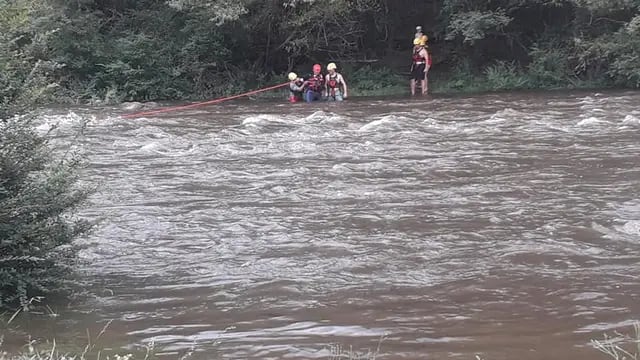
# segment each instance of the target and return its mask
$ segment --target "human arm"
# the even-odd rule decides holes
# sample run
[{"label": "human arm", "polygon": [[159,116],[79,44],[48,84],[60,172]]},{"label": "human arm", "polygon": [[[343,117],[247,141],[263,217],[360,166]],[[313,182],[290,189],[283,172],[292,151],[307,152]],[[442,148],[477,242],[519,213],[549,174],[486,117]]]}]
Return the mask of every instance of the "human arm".
[{"label": "human arm", "polygon": [[304,89],[306,82],[304,82],[300,85],[296,85],[298,84],[292,83],[290,85],[290,90],[295,91],[302,91]]},{"label": "human arm", "polygon": [[424,59],[425,65],[425,69],[424,71],[425,73],[429,71],[429,54],[427,50],[423,48],[420,53],[420,57],[421,55]]},{"label": "human arm", "polygon": [[344,94],[343,92],[343,97],[346,98],[348,97],[348,89],[346,81],[345,81],[343,76],[340,73],[339,76],[339,81],[343,86]]},{"label": "human arm", "polygon": [[329,74],[327,74],[324,78],[324,93],[326,97],[329,97],[329,85],[328,85],[330,78]]}]

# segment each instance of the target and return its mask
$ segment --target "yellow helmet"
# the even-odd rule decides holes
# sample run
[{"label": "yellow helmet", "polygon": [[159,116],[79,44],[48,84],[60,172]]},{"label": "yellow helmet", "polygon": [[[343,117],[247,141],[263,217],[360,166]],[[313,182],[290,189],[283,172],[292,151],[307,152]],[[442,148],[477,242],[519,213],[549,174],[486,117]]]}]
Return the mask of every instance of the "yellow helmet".
[{"label": "yellow helmet", "polygon": [[296,73],[292,72],[291,71],[288,75],[288,79],[291,81],[293,81],[297,79],[298,77]]},{"label": "yellow helmet", "polygon": [[329,63],[327,66],[327,70],[336,70],[337,68],[336,64],[334,63]]}]

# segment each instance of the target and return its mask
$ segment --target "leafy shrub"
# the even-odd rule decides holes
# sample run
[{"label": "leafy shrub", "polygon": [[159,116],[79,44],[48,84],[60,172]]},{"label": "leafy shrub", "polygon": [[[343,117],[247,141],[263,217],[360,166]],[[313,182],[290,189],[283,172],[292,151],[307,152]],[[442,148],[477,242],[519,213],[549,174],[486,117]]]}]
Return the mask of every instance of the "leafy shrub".
[{"label": "leafy shrub", "polygon": [[77,249],[71,242],[76,238],[90,229],[88,222],[72,218],[72,211],[82,204],[89,194],[89,189],[78,186],[78,172],[81,162],[79,156],[69,156],[59,159],[54,155],[46,137],[37,134],[30,122],[19,117],[0,121],[0,308],[17,305],[25,305],[33,297],[68,291],[65,281],[71,272]]},{"label": "leafy shrub", "polygon": [[451,17],[448,29],[447,39],[451,40],[459,36],[463,38],[464,42],[468,42],[472,43],[485,38],[487,34],[496,29],[501,29],[509,24],[513,19],[507,15],[503,9],[495,11],[472,11],[456,13]]},{"label": "leafy shrub", "polygon": [[486,79],[487,86],[493,90],[501,90],[522,89],[528,87],[529,82],[518,68],[514,62],[499,61],[494,64],[487,67],[484,72]]},{"label": "leafy shrub", "polygon": [[348,68],[342,71],[348,84],[354,89],[349,92],[358,96],[367,95],[381,95],[405,92],[408,90],[408,79],[395,72],[391,68],[385,67],[378,68],[366,65],[353,72],[348,72]]},{"label": "leafy shrub", "polygon": [[569,60],[569,54],[565,47],[558,46],[556,47],[543,47],[534,46],[530,53],[532,60],[526,69],[533,86],[543,88],[559,88],[566,87],[571,78],[575,78],[574,74],[570,67]]}]

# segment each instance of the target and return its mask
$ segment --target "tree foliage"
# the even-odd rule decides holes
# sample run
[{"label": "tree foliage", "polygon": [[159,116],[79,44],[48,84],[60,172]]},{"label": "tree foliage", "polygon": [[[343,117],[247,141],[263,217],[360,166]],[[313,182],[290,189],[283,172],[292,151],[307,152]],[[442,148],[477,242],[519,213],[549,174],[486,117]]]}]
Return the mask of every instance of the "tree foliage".
[{"label": "tree foliage", "polygon": [[[556,86],[582,80],[626,86],[638,86],[635,58],[638,54],[636,39],[639,0],[340,0],[118,0],[4,0],[0,4],[0,34],[1,98],[5,104],[15,95],[11,90],[23,82],[40,81],[51,85],[41,99],[108,101],[203,98],[261,86],[273,77],[315,62],[338,61],[341,65],[366,64],[371,59],[385,59],[384,67],[406,62],[415,25],[421,24],[430,38],[430,48],[438,71],[454,71],[462,63],[475,74],[487,74],[488,68],[522,72],[530,76],[528,86]],[[30,73],[37,62],[38,71]],[[395,57],[404,60],[388,61]]]},{"label": "tree foliage", "polygon": [[49,43],[57,30],[40,31],[46,17],[41,3],[26,1],[4,2],[0,18],[0,160],[0,308],[27,304],[34,297],[69,291],[66,285],[71,273],[76,251],[73,240],[90,229],[88,223],[74,218],[72,213],[87,197],[89,189],[78,185],[78,171],[81,167],[81,158],[72,154],[66,155],[56,155],[46,136],[39,135],[35,130],[28,115],[17,116],[44,101],[49,101],[60,89],[53,75],[63,67],[49,57]]},{"label": "tree foliage", "polygon": [[72,240],[90,229],[87,222],[71,218],[71,212],[87,198],[88,189],[78,186],[79,157],[70,156],[59,158],[53,155],[46,138],[37,134],[29,122],[17,117],[0,122],[0,308],[11,305],[27,304],[30,298],[68,290],[63,284],[71,272],[76,250]]}]

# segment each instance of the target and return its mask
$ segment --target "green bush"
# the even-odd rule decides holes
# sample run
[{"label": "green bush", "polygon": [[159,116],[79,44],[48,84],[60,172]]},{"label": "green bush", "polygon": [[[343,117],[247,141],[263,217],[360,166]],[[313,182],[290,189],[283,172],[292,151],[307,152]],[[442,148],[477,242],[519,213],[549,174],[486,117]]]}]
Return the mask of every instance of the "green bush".
[{"label": "green bush", "polygon": [[569,62],[570,56],[566,46],[562,46],[559,44],[554,44],[555,46],[548,46],[542,47],[534,46],[530,52],[531,61],[527,68],[527,73],[533,87],[551,89],[567,87],[575,77],[573,73]]},{"label": "green bush", "polygon": [[72,218],[73,211],[87,198],[90,190],[78,185],[78,170],[82,162],[78,156],[71,155],[60,158],[54,155],[46,136],[37,134],[30,122],[16,117],[0,122],[0,308],[28,304],[30,298],[68,291],[66,280],[71,273],[77,247],[73,245],[73,240],[90,229],[88,222]]},{"label": "green bush", "polygon": [[78,185],[78,172],[83,164],[78,154],[58,155],[50,143],[48,136],[38,134],[29,116],[15,116],[38,105],[53,101],[59,94],[60,87],[53,79],[53,74],[61,70],[65,65],[46,58],[49,42],[57,36],[55,31],[46,31],[40,28],[41,22],[26,21],[37,12],[46,13],[48,9],[42,2],[15,1],[14,7],[0,7],[0,108],[0,309],[19,305],[25,308],[32,298],[66,292],[70,289],[68,281],[77,250],[72,241],[90,229],[89,223],[73,218],[73,212],[88,196],[90,189]]},{"label": "green bush", "polygon": [[451,93],[472,92],[485,91],[488,89],[485,80],[474,71],[470,61],[467,59],[460,59],[453,68],[447,71],[434,70],[430,70],[429,74],[430,84],[430,88],[433,93]]},{"label": "green bush", "polygon": [[391,68],[385,67],[374,67],[367,65],[349,73],[348,68],[340,72],[344,74],[346,80],[350,87],[349,90],[350,93],[358,96],[377,95],[387,95],[403,93],[408,91],[408,79],[395,72]]},{"label": "green bush", "polygon": [[491,90],[504,90],[523,89],[529,87],[529,81],[518,68],[514,62],[498,61],[484,69],[484,73],[486,80],[486,86]]},{"label": "green bush", "polygon": [[614,82],[618,85],[627,87],[640,88],[640,54],[640,15],[635,17],[623,28],[614,34],[613,38],[605,50],[606,55],[613,59],[609,67],[608,75],[612,77]]}]

